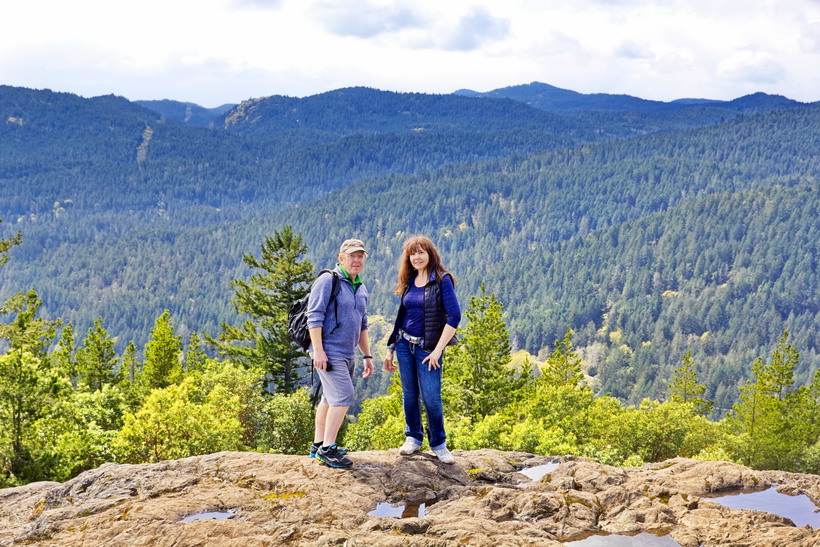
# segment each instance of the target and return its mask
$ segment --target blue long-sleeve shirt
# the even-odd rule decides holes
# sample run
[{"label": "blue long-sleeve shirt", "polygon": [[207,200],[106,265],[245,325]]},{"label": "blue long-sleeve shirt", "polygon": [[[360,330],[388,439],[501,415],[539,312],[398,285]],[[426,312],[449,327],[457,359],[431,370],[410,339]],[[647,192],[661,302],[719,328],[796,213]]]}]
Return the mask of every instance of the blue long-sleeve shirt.
[{"label": "blue long-sleeve shirt", "polygon": [[[368,296],[366,287],[361,284],[354,293],[352,284],[337,265],[334,269],[339,275],[340,287],[335,303],[329,302],[332,288],[332,275],[322,275],[315,281],[308,300],[307,315],[308,328],[322,327],[322,342],[323,348],[328,357],[351,359],[355,357],[355,350],[363,330],[368,328],[367,306]],[[307,349],[313,357],[313,344]],[[338,310],[338,319],[335,315]]]},{"label": "blue long-sleeve shirt", "polygon": [[[404,296],[403,302],[406,309],[402,322],[401,328],[412,336],[424,337],[424,287],[416,287],[414,278],[410,283],[410,287]],[[447,317],[446,323],[457,329],[461,319],[461,310],[456,295],[451,275],[445,274],[441,281],[441,294]],[[435,273],[431,273],[430,281],[435,280]]]}]

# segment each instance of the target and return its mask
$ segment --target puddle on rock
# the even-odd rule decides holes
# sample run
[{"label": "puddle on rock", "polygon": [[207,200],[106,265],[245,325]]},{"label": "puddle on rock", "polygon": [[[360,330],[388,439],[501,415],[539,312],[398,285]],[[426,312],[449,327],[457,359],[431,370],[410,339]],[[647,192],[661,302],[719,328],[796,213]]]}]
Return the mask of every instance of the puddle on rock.
[{"label": "puddle on rock", "polygon": [[599,534],[591,535],[583,539],[563,542],[565,545],[573,547],[680,547],[680,544],[668,535],[664,535],[660,536],[649,533],[639,533],[634,535],[624,534],[612,534],[605,533]]},{"label": "puddle on rock", "polygon": [[549,462],[547,463],[523,469],[518,472],[528,477],[533,481],[538,481],[545,475],[555,470],[560,464],[560,462]]},{"label": "puddle on rock", "polygon": [[778,515],[792,520],[797,527],[808,525],[815,529],[820,529],[820,514],[816,505],[805,495],[794,496],[777,492],[775,487],[766,490],[753,492],[745,491],[730,491],[703,497],[730,508],[735,509],[744,509],[762,511]]},{"label": "puddle on rock", "polygon": [[180,520],[180,522],[190,522],[195,520],[208,519],[222,520],[231,518],[235,515],[235,511],[229,511],[225,512],[207,512],[190,515]]},{"label": "puddle on rock", "polygon": [[427,512],[427,505],[433,505],[437,500],[431,500],[428,502],[417,503],[402,505],[396,505],[385,502],[378,503],[376,508],[368,513],[368,515],[381,517],[404,518],[423,518]]}]

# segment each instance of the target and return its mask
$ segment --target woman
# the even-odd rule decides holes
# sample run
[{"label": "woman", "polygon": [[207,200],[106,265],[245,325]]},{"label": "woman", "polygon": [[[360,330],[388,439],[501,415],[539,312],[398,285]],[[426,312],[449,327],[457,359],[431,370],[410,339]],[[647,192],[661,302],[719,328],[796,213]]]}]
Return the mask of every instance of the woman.
[{"label": "woman", "polygon": [[398,361],[402,387],[403,403],[406,425],[406,441],[400,448],[400,454],[411,454],[421,449],[424,438],[419,397],[423,402],[427,416],[428,442],[435,455],[444,463],[454,463],[454,458],[447,448],[441,395],[442,355],[446,346],[455,343],[455,333],[461,318],[461,312],[454,288],[455,281],[451,273],[444,268],[439,252],[431,240],[423,236],[413,236],[405,242],[399,264],[398,281],[394,292],[402,297],[393,331],[389,338],[384,368],[395,372],[394,354]]},{"label": "woman", "polygon": [[[367,291],[359,275],[364,266],[367,255],[363,242],[357,239],[348,239],[342,243],[338,257],[339,262],[331,275],[320,275],[311,288],[307,310],[307,322],[311,340],[308,350],[321,382],[324,393],[316,412],[314,441],[309,454],[331,467],[349,468],[353,462],[345,456],[347,450],[336,445],[336,437],[349,407],[354,401],[352,378],[354,369],[355,347],[359,347],[364,356],[363,378],[369,377],[374,370],[368,337]],[[331,306],[330,302],[334,275],[338,276],[340,285],[339,291]]]}]

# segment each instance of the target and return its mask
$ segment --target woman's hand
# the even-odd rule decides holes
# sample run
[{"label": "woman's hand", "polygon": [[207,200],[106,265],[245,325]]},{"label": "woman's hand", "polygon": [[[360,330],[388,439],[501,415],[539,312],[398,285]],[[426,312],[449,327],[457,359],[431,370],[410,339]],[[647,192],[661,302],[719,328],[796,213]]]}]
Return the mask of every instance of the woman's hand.
[{"label": "woman's hand", "polygon": [[383,366],[384,370],[388,372],[393,373],[398,369],[394,361],[394,350],[387,349],[386,356],[383,362]]},{"label": "woman's hand", "polygon": [[429,355],[422,360],[422,364],[427,363],[428,367],[428,372],[434,368],[441,368],[441,357],[443,350],[436,347]]}]

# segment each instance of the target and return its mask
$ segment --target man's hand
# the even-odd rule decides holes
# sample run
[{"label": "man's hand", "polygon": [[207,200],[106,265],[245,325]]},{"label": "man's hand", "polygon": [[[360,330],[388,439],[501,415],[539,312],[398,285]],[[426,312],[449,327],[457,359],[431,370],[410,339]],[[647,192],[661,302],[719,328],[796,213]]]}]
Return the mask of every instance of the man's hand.
[{"label": "man's hand", "polygon": [[373,372],[373,361],[372,357],[365,357],[364,360],[364,370],[362,374],[362,378],[367,378],[371,376]]},{"label": "man's hand", "polygon": [[326,370],[328,359],[326,354],[323,349],[315,349],[313,357],[313,365],[318,369],[324,371]]}]

